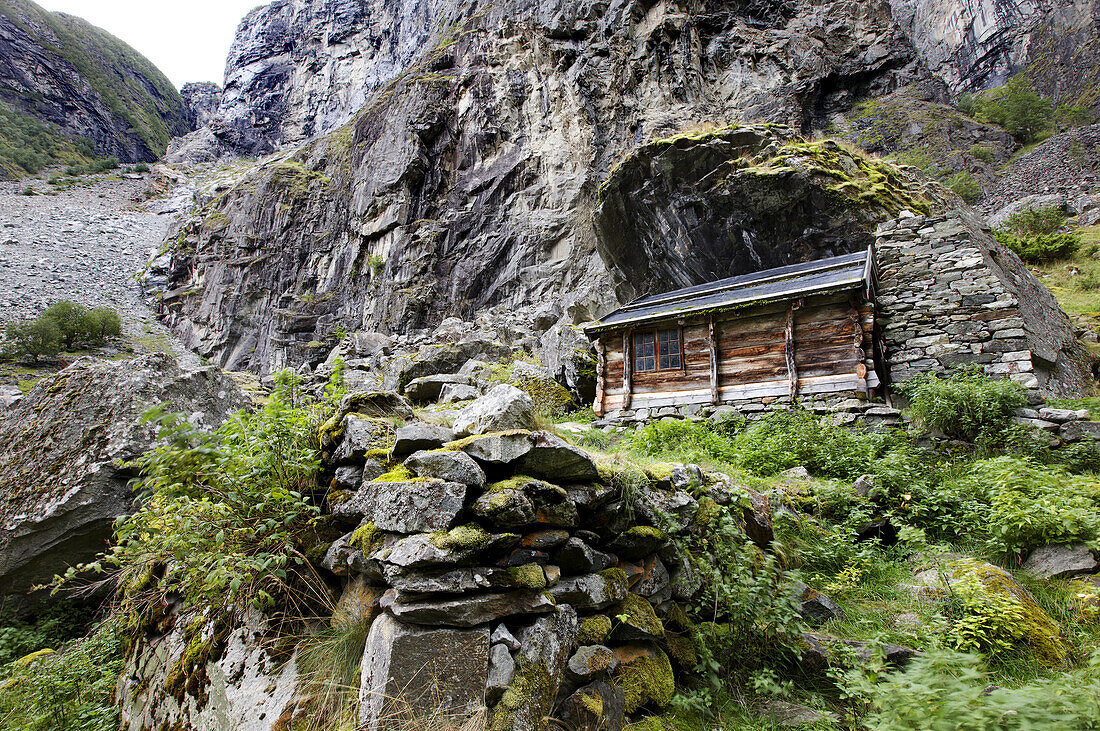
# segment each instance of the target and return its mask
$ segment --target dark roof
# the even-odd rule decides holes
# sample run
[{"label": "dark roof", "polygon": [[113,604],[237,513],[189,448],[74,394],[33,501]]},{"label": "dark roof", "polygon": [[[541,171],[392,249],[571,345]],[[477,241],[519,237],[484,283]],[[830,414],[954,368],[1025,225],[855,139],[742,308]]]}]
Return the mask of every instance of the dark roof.
[{"label": "dark roof", "polygon": [[701,311],[726,308],[770,301],[780,301],[806,295],[858,289],[870,286],[873,275],[873,251],[869,248],[864,251],[732,277],[661,294],[640,298],[620,308],[585,330],[596,331],[632,323],[685,315]]}]

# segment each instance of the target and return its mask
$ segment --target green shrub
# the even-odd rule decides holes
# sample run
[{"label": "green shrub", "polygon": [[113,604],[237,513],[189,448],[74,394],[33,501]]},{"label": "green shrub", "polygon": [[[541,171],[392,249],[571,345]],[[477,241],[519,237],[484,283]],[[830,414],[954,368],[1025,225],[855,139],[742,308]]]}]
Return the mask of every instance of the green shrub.
[{"label": "green shrub", "polygon": [[999,229],[1023,236],[1030,236],[1055,233],[1063,227],[1067,220],[1067,215],[1059,205],[1036,208],[1026,208],[1007,217]]},{"label": "green shrub", "polygon": [[40,317],[33,320],[15,323],[7,323],[6,330],[5,351],[11,357],[31,356],[35,361],[43,357],[49,358],[55,356],[60,351],[62,343],[62,333],[56,322],[47,318]]},{"label": "green shrub", "polygon": [[[203,605],[233,613],[250,607],[269,610],[294,582],[310,582],[304,575],[305,558],[300,544],[311,535],[311,521],[319,512],[307,495],[315,489],[319,465],[318,427],[321,421],[319,407],[306,408],[299,405],[298,380],[290,373],[280,375],[277,387],[262,410],[240,413],[213,433],[198,431],[181,415],[166,414],[161,406],[150,411],[146,418],[159,425],[164,445],[136,461],[142,476],[135,489],[142,497],[142,508],[116,526],[115,543],[97,562],[68,572],[65,579],[72,579],[82,571],[110,573],[126,588],[123,608],[140,613],[159,604],[166,593],[175,593],[194,605]],[[156,567],[167,567],[163,579],[156,583],[150,579]]]},{"label": "green shrub", "polygon": [[623,440],[623,445],[629,450],[639,454],[655,457],[672,456],[679,460],[690,462],[705,462],[709,461],[732,462],[737,460],[737,453],[729,436],[708,422],[696,422],[685,420],[667,420],[652,423],[636,430]]},{"label": "green shrub", "polygon": [[949,178],[944,184],[961,197],[968,203],[972,203],[980,197],[981,193],[980,187],[976,179],[967,171],[959,171]]},{"label": "green shrub", "polygon": [[24,731],[115,731],[119,726],[119,711],[113,700],[115,685],[123,664],[121,653],[121,633],[117,623],[112,622],[101,627],[89,638],[76,642],[61,653],[45,652],[38,656],[14,661],[0,668],[0,724],[3,728]]},{"label": "green shrub", "polygon": [[975,144],[968,149],[971,156],[986,163],[992,163],[994,160],[994,149],[989,145]]},{"label": "green shrub", "polygon": [[861,667],[851,674],[861,676],[856,685],[870,708],[862,724],[869,731],[907,731],[914,729],[933,731],[1013,731],[1020,730],[1055,731],[1063,729],[1100,729],[1100,657],[1094,655],[1086,668],[1015,687],[996,687],[978,655],[931,649],[914,658],[903,672],[868,675]]},{"label": "green shrub", "polygon": [[860,434],[828,424],[824,418],[817,417],[802,408],[772,413],[750,426],[734,439],[735,454],[731,461],[748,470],[760,475],[772,475],[795,466],[803,466],[817,476],[852,479],[868,471],[874,459],[879,455],[885,444],[883,436],[868,434]]},{"label": "green shrub", "polygon": [[972,442],[983,437],[990,439],[1006,426],[1013,410],[1026,405],[1024,389],[1011,381],[990,379],[975,368],[958,369],[946,378],[931,373],[918,375],[897,388],[910,402],[910,414],[917,429],[937,429],[946,436]]},{"label": "green shrub", "polygon": [[60,599],[52,602],[29,617],[18,617],[9,610],[0,610],[0,666],[39,650],[57,648],[70,641],[84,635],[88,629],[92,618],[89,610],[70,600]]},{"label": "green shrub", "polygon": [[1017,254],[1024,262],[1032,264],[1043,264],[1071,257],[1079,248],[1081,243],[1079,235],[1075,233],[1043,234],[1025,237],[999,230],[993,233],[996,240]]},{"label": "green shrub", "polygon": [[140,162],[133,166],[133,172],[141,174],[148,173],[150,172],[150,168],[148,164],[144,162]]},{"label": "green shrub", "polygon": [[1054,119],[1053,105],[1037,93],[1030,79],[1023,75],[1015,75],[1003,86],[978,95],[959,97],[958,104],[960,111],[979,120],[1001,126],[1018,141],[1025,144],[1034,141],[1050,130]]}]

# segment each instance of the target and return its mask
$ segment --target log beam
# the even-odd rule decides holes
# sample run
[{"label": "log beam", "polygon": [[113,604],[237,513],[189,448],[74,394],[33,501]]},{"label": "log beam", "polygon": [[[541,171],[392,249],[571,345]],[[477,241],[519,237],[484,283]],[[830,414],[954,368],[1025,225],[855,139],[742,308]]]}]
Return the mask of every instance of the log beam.
[{"label": "log beam", "polygon": [[597,378],[595,398],[593,408],[594,412],[598,417],[602,417],[605,412],[604,386],[607,378],[606,350],[602,339],[597,339],[594,344],[597,356]]},{"label": "log beam", "polygon": [[716,331],[716,325],[713,316],[709,320],[708,326],[709,334],[710,376],[711,400],[712,404],[717,405],[720,399],[719,392],[718,348],[718,339]]},{"label": "log beam", "polygon": [[795,311],[801,307],[801,299],[790,302],[786,315],[785,336],[785,354],[789,385],[789,395],[792,402],[798,397],[798,375],[795,357],[796,350],[795,339]]},{"label": "log beam", "polygon": [[623,338],[623,366],[624,402],[623,409],[627,410],[631,408],[632,397],[633,393],[632,374],[632,364],[633,360],[632,355],[631,342],[632,338],[631,331],[624,331]]}]

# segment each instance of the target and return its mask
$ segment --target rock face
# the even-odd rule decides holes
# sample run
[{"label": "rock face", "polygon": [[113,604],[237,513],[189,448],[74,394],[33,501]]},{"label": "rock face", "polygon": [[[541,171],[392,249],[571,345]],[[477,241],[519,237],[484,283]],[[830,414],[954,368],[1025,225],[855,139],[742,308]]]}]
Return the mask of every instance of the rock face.
[{"label": "rock face", "polygon": [[141,455],[153,443],[154,426],[139,423],[143,412],[158,403],[185,414],[192,423],[213,428],[249,401],[232,380],[212,366],[191,372],[183,371],[170,356],[158,354],[127,361],[101,361],[83,358],[60,373],[39,381],[25,398],[0,414],[0,483],[5,487],[0,499],[0,594],[17,600],[36,584],[48,582],[55,573],[63,573],[68,566],[93,559],[105,546],[115,519],[132,511],[133,494],[127,482],[135,475],[121,463]]},{"label": "rock face", "polygon": [[54,124],[67,138],[89,140],[98,155],[130,162],[156,160],[164,151],[170,138],[190,132],[186,107],[178,92],[154,65],[120,40],[74,16],[48,12],[28,0],[9,0],[0,11],[0,101],[20,113]]},{"label": "rock face", "polygon": [[[305,345],[328,340],[336,329],[402,332],[488,308],[560,300],[563,322],[577,324],[614,308],[592,218],[599,183],[622,154],[636,144],[702,125],[752,119],[789,123],[799,130],[823,125],[829,112],[867,94],[887,91],[921,72],[916,57],[884,3],[735,5],[699,0],[688,8],[643,2],[433,2],[336,4],[299,0],[274,3],[251,14],[241,26],[219,115],[208,130],[222,130],[220,145],[252,152],[329,132],[300,148],[260,163],[223,195],[203,201],[181,228],[162,307],[178,335],[203,354],[230,368],[267,370],[317,357]],[[573,340],[558,330],[557,339],[571,348]]]},{"label": "rock face", "polygon": [[192,82],[184,85],[180,90],[180,94],[186,105],[189,125],[193,129],[197,129],[206,125],[214,118],[222,98],[222,90],[218,85],[212,82]]}]

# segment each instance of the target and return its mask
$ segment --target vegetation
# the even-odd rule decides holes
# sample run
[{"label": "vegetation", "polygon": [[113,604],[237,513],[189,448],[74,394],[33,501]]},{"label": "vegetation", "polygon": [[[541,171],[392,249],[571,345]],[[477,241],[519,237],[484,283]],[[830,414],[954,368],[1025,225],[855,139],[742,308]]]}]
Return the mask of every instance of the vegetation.
[{"label": "vegetation", "polygon": [[89,309],[65,299],[49,306],[37,317],[27,321],[9,323],[6,328],[5,355],[14,358],[29,357],[35,360],[56,356],[62,350],[71,350],[81,347],[95,347],[121,335],[121,321],[117,312],[111,308],[101,307]]},{"label": "vegetation", "polygon": [[1008,132],[1020,143],[1026,144],[1040,140],[1047,135],[1057,126],[1068,127],[1089,123],[1091,116],[1085,109],[1073,107],[1058,107],[1038,93],[1032,81],[1024,74],[1017,74],[1002,86],[978,95],[963,95],[958,101],[959,109],[975,119],[1000,126]]},{"label": "vegetation", "polygon": [[21,178],[28,174],[35,175],[48,166],[63,164],[85,165],[96,155],[92,144],[86,140],[72,141],[65,138],[57,128],[13,109],[0,101],[0,178]]},{"label": "vegetation", "polygon": [[1063,232],[1067,217],[1057,205],[1038,209],[1026,209],[1009,216],[1002,225],[993,234],[998,242],[1014,251],[1027,263],[1040,264],[1068,258],[1078,251],[1081,245],[1081,238],[1076,232]]},{"label": "vegetation", "polygon": [[48,12],[28,0],[0,0],[0,13],[40,43],[46,49],[73,66],[77,71],[98,93],[112,113],[129,124],[136,136],[155,154],[163,153],[171,137],[187,133],[186,116],[182,99],[173,85],[150,61],[119,39],[75,16]]}]

